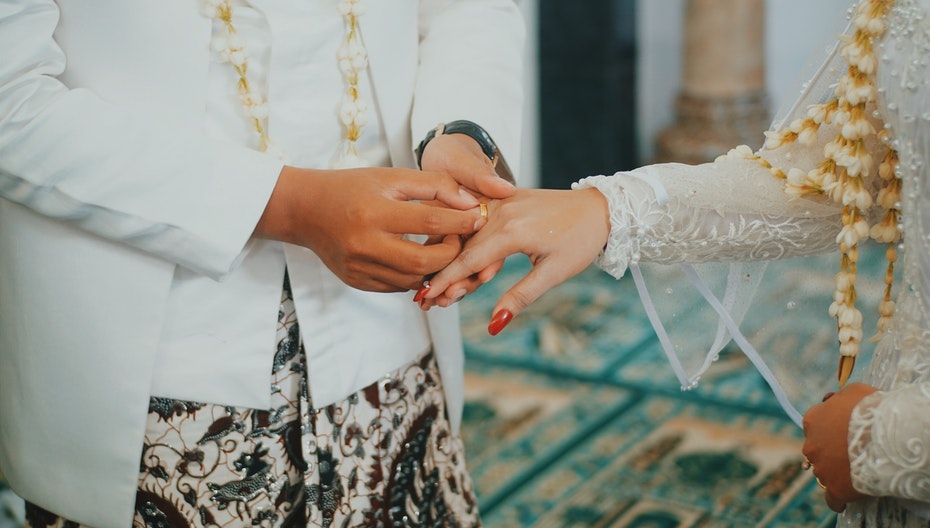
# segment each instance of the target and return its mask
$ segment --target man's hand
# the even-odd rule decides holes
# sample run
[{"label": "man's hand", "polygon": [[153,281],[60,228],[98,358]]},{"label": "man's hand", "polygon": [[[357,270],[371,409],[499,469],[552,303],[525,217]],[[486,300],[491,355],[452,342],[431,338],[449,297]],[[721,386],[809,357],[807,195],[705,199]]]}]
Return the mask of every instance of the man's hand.
[{"label": "man's hand", "polygon": [[[405,234],[441,235],[470,235],[483,225],[475,198],[462,190],[452,176],[395,168],[373,168],[338,170],[315,170],[284,167],[263,215],[256,227],[254,235],[307,247],[315,252],[329,269],[348,285],[362,290],[384,292],[406,291],[420,286],[425,276],[443,268],[460,252],[459,236],[444,236],[441,243],[427,246],[404,239]],[[439,201],[443,206],[415,203],[411,200]]]},{"label": "man's hand", "polygon": [[848,433],[850,417],[855,406],[865,397],[876,391],[875,387],[855,382],[825,399],[824,403],[812,406],[804,416],[803,425],[805,440],[802,451],[812,465],[812,470],[823,486],[827,505],[836,512],[844,511],[847,503],[859,500],[866,496],[854,489],[851,481],[850,464],[848,453]]},{"label": "man's hand", "polygon": [[424,149],[421,161],[423,171],[444,173],[450,176],[474,194],[490,199],[502,199],[513,195],[515,191],[514,185],[499,177],[496,173],[492,163],[475,140],[465,134],[440,134],[430,141]]}]

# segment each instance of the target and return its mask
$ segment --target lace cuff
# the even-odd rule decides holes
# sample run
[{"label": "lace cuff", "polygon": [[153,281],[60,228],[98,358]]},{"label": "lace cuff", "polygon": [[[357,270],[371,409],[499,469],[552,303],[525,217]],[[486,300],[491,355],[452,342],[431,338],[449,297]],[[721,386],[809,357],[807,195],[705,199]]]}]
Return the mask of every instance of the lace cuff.
[{"label": "lace cuff", "polygon": [[630,264],[635,264],[639,261],[640,243],[649,215],[648,204],[657,205],[656,194],[652,186],[645,180],[631,173],[619,172],[611,176],[598,175],[585,178],[573,184],[571,189],[597,188],[607,199],[609,207],[611,228],[607,244],[595,261],[596,265],[617,279],[623,277]]},{"label": "lace cuff", "polygon": [[890,496],[930,503],[930,414],[924,411],[930,407],[930,383],[922,383],[887,392],[876,392],[863,399],[854,409],[850,420],[848,442],[851,475],[854,488],[867,495],[878,496]]}]

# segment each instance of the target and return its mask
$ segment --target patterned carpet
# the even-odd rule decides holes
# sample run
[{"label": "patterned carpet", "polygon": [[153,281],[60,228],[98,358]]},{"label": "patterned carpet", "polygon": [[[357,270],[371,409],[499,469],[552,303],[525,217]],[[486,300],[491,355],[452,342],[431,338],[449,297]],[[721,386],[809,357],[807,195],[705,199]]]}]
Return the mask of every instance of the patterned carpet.
[{"label": "patterned carpet", "polygon": [[703,380],[695,390],[683,392],[668,366],[642,308],[631,279],[616,280],[593,268],[548,293],[497,337],[488,337],[485,326],[495,299],[528,268],[524,260],[512,259],[498,279],[462,303],[469,369],[464,436],[487,527],[806,527],[831,526],[835,522],[810,474],[801,470],[801,432],[782,412],[762,379],[740,353],[724,353],[711,372],[713,381]]},{"label": "patterned carpet", "polygon": [[[516,527],[634,527],[638,528],[705,527],[829,527],[835,522],[809,472],[800,471],[802,433],[781,411],[766,384],[740,353],[726,351],[694,391],[682,391],[667,364],[629,277],[618,282],[594,267],[549,292],[497,337],[487,336],[486,325],[495,299],[529,269],[525,257],[513,257],[496,280],[461,302],[468,363],[464,437],[486,527]],[[829,301],[835,264],[832,257],[818,264],[797,284],[773,274],[767,277],[762,295],[814,295]],[[792,343],[804,342],[808,348],[834,350],[828,318],[825,325],[820,321],[791,335]],[[0,528],[17,528],[19,501],[0,483]],[[860,278],[861,290],[869,290],[865,277],[882,277],[874,270]],[[827,326],[823,335],[799,335],[813,330]]]}]

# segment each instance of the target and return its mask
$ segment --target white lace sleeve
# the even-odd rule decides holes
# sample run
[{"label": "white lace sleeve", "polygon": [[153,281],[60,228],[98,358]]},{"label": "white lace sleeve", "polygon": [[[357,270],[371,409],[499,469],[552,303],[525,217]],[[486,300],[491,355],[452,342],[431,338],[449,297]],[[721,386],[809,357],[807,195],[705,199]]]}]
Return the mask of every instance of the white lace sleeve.
[{"label": "white lace sleeve", "polygon": [[[699,165],[663,164],[647,166],[611,177],[595,176],[578,181],[575,188],[596,187],[606,196],[611,210],[611,233],[606,247],[595,263],[617,278],[622,276],[630,263],[645,262],[670,263],[688,263],[718,261],[755,261],[823,253],[836,248],[835,237],[841,225],[839,206],[823,201],[791,197],[784,192],[782,181],[774,177],[755,160],[721,156],[716,162]],[[668,203],[661,204],[650,181],[657,182],[668,195]]]},{"label": "white lace sleeve", "polygon": [[930,503],[930,412],[930,382],[906,386],[886,392],[876,392],[862,400],[853,411],[849,429],[849,451],[853,484],[859,492],[874,496],[892,496]]},{"label": "white lace sleeve", "polygon": [[[608,242],[595,264],[619,279],[630,268],[645,311],[674,373],[685,390],[696,386],[731,338],[758,370],[789,417],[800,426],[802,410],[812,403],[799,378],[821,387],[827,375],[835,377],[835,367],[810,369],[800,378],[792,367],[798,362],[776,357],[780,353],[766,345],[764,359],[753,339],[743,331],[743,321],[751,305],[768,261],[834,252],[837,248],[836,237],[842,226],[842,207],[826,198],[794,197],[785,192],[783,180],[777,178],[745,147],[702,165],[664,164],[651,165],[611,177],[597,176],[581,180],[574,188],[596,187],[607,197],[611,215],[611,231]],[[809,169],[823,157],[822,143],[806,146],[796,144],[760,153],[771,166]],[[703,298],[689,313],[697,325],[707,328],[706,335],[695,336],[679,323],[681,303]],[[649,286],[661,285],[664,295],[657,297]],[[642,263],[677,264],[681,266],[638,266]],[[762,344],[764,332],[754,336]],[[828,130],[823,137],[835,137]]]}]

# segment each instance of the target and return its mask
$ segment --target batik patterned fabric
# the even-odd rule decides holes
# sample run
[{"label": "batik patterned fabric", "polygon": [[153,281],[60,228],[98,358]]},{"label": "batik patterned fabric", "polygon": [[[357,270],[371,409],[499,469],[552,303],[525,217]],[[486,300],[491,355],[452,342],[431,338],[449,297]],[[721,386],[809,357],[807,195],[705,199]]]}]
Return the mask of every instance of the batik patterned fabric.
[{"label": "batik patterned fabric", "polygon": [[[272,409],[258,410],[161,398],[151,398],[133,526],[168,528],[211,526],[322,527],[419,527],[480,526],[472,481],[466,470],[462,440],[450,432],[440,378],[433,353],[390,374],[338,403],[314,409],[307,388],[308,374],[290,290],[286,280],[279,318],[278,344],[272,374]],[[35,528],[80,526],[27,503],[27,525]]]}]

